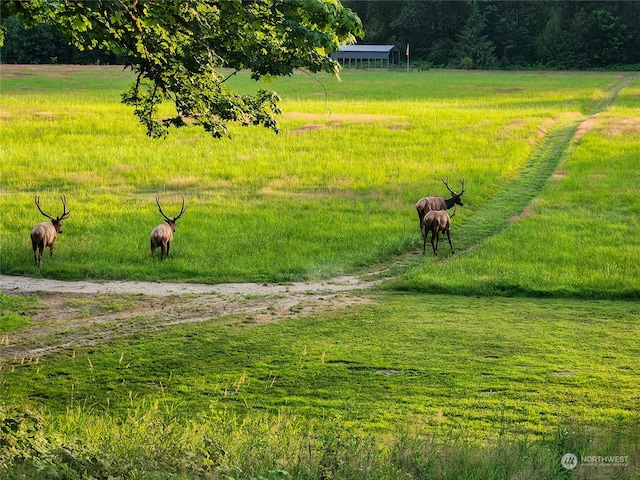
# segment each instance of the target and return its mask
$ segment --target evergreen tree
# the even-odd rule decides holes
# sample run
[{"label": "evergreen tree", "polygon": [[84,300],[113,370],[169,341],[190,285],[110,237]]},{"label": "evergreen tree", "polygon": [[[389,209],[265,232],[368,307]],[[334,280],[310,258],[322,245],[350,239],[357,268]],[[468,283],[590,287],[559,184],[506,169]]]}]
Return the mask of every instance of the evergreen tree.
[{"label": "evergreen tree", "polygon": [[471,0],[470,5],[470,12],[463,29],[458,36],[455,46],[455,51],[454,66],[465,69],[488,69],[495,68],[497,61],[495,55],[495,44],[490,40],[485,32],[487,25],[485,13],[480,8],[478,0]]}]

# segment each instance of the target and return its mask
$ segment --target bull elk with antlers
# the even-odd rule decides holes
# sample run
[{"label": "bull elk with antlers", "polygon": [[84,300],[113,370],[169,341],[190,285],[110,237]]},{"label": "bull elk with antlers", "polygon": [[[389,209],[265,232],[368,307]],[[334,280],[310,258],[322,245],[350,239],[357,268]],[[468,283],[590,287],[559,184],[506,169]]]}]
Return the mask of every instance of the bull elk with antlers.
[{"label": "bull elk with antlers", "polygon": [[446,210],[430,211],[426,213],[421,221],[421,231],[423,239],[423,255],[426,251],[426,245],[428,233],[431,232],[431,242],[434,254],[435,256],[437,253],[439,238],[439,233],[445,232],[451,248],[451,253],[455,253],[450,236],[450,220],[456,213],[456,206],[452,215],[450,217]]},{"label": "bull elk with antlers", "polygon": [[35,203],[38,209],[43,216],[47,217],[51,221],[43,222],[33,227],[30,235],[34,254],[34,261],[37,267],[40,268],[44,249],[48,247],[50,252],[50,256],[53,257],[54,244],[58,234],[62,234],[62,229],[61,222],[69,216],[71,210],[67,210],[66,197],[60,196],[63,206],[63,212],[61,216],[55,218],[42,210],[40,206],[40,196],[35,196]]},{"label": "bull elk with antlers", "polygon": [[176,217],[172,218],[168,217],[163,211],[159,200],[159,196],[156,196],[156,201],[160,214],[164,217],[165,222],[159,225],[152,230],[150,237],[150,243],[152,259],[155,263],[155,251],[157,248],[161,248],[160,260],[169,256],[171,244],[173,240],[173,235],[175,231],[177,220],[182,216],[185,211],[185,200],[183,195],[182,200],[182,207],[180,212]]},{"label": "bull elk with antlers", "polygon": [[420,223],[427,212],[431,211],[448,210],[454,207],[454,205],[464,206],[461,198],[465,192],[465,184],[464,179],[461,179],[461,183],[462,189],[460,193],[455,192],[448,186],[448,176],[447,180],[441,179],[444,184],[452,195],[452,197],[448,199],[441,197],[422,197],[415,205],[419,218]]}]

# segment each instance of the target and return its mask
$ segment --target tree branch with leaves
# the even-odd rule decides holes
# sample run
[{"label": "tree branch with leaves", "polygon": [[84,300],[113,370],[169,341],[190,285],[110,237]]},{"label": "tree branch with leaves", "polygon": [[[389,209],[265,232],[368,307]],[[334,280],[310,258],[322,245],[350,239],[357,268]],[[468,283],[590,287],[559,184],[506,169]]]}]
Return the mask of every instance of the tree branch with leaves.
[{"label": "tree branch with leaves", "polygon": [[[33,25],[42,22],[54,24],[80,49],[99,49],[127,56],[127,65],[136,73],[136,79],[122,96],[123,103],[133,107],[134,113],[152,137],[164,137],[172,126],[199,125],[216,138],[229,136],[228,124],[257,125],[279,132],[275,115],[280,113],[278,96],[275,92],[261,89],[251,96],[234,92],[225,83],[231,75],[222,73],[224,69],[250,71],[253,79],[291,75],[295,69],[304,69],[313,73],[324,72],[338,76],[340,66],[328,55],[342,44],[353,42],[364,33],[358,16],[336,0],[129,0],[51,1],[47,0],[5,1],[0,3],[0,15],[18,14],[25,21]],[[159,118],[159,107],[168,100],[175,106],[175,114],[167,118]]]}]

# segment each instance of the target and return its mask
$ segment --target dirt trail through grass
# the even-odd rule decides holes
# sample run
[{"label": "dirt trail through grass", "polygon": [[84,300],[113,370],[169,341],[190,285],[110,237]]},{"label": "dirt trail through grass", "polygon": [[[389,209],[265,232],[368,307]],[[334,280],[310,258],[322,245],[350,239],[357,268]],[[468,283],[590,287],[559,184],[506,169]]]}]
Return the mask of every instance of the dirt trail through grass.
[{"label": "dirt trail through grass", "polygon": [[360,279],[354,276],[340,276],[324,282],[279,284],[235,283],[215,285],[126,281],[92,282],[88,281],[75,282],[0,275],[0,290],[10,294],[37,294],[40,298],[39,306],[35,310],[24,313],[30,317],[30,327],[7,333],[0,347],[0,360],[17,359],[33,359],[57,352],[104,343],[115,337],[143,332],[152,332],[177,323],[208,321],[214,319],[227,322],[265,323],[368,302],[366,295],[356,293],[380,283],[379,279]]},{"label": "dirt trail through grass", "polygon": [[[37,294],[42,298],[37,309],[24,313],[32,320],[29,327],[4,334],[0,349],[0,360],[34,358],[53,353],[107,342],[112,338],[143,332],[152,332],[176,323],[207,321],[213,319],[260,323],[307,315],[372,301],[366,290],[382,282],[382,275],[378,272],[369,277],[343,276],[320,282],[271,285],[252,283],[237,283],[213,285],[122,281],[96,282],[68,282],[41,278],[15,277],[0,275],[0,290],[10,294]],[[464,226],[458,236],[462,240],[458,248],[463,250],[502,230],[513,216],[520,215],[533,198],[537,196],[555,170],[581,125],[613,103],[621,90],[636,79],[637,75],[627,74],[610,88],[586,117],[564,123],[547,137],[519,176],[508,185]],[[396,272],[420,262],[423,257],[412,252],[398,260],[403,264]]]}]

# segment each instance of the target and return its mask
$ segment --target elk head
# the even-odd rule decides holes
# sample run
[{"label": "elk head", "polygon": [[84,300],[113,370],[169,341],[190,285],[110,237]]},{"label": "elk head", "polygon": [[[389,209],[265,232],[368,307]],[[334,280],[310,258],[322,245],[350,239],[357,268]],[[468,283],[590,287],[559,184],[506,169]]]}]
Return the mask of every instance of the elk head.
[{"label": "elk head", "polygon": [[39,269],[44,249],[48,247],[50,251],[50,255],[52,258],[54,245],[58,234],[62,234],[62,227],[61,222],[69,216],[70,212],[67,208],[66,197],[60,196],[63,206],[63,214],[55,218],[42,210],[40,204],[40,196],[35,196],[35,203],[41,214],[50,220],[49,222],[43,222],[37,225],[32,229],[31,234],[32,246],[34,254],[34,261]]},{"label": "elk head", "polygon": [[180,212],[176,217],[172,218],[168,217],[163,211],[159,200],[159,196],[156,196],[156,202],[160,213],[166,221],[159,225],[152,230],[150,238],[150,243],[152,259],[155,262],[155,250],[160,247],[161,251],[160,260],[169,256],[171,244],[173,240],[173,233],[175,232],[177,220],[183,215],[186,209],[184,195],[182,198],[182,207]]},{"label": "elk head", "polygon": [[447,180],[441,179],[441,180],[452,195],[452,198],[445,201],[447,205],[447,209],[451,208],[455,205],[463,206],[463,203],[461,199],[462,195],[464,195],[465,191],[465,186],[464,179],[461,179],[461,185],[462,189],[460,193],[457,193],[450,188],[448,184],[448,176]]}]

